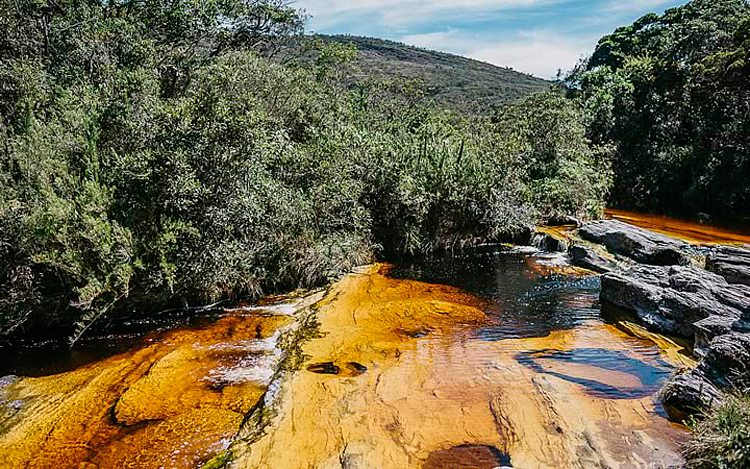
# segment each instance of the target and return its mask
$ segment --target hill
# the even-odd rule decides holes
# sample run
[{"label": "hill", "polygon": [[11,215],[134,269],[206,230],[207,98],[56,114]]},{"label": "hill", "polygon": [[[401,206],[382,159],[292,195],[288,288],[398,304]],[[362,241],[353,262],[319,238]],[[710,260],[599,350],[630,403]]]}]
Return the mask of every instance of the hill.
[{"label": "hill", "polygon": [[504,101],[514,101],[531,93],[548,90],[551,82],[508,68],[500,67],[476,60],[451,54],[423,49],[387,40],[346,35],[319,35],[321,39],[328,42],[353,43],[360,52],[358,65],[366,75],[383,78],[400,76],[423,79],[428,87],[430,95],[438,102],[454,108],[469,109],[485,109]]}]

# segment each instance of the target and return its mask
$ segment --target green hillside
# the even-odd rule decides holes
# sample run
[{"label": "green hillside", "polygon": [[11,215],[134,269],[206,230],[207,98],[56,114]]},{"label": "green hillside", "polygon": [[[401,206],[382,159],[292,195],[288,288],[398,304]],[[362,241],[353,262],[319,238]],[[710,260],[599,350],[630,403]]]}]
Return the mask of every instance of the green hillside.
[{"label": "green hillside", "polygon": [[508,68],[495,66],[487,63],[451,54],[423,49],[387,40],[346,35],[337,35],[333,36],[321,35],[320,38],[327,42],[353,43],[360,52],[358,61],[364,75],[383,78],[400,76],[423,79],[429,90],[430,95],[438,102],[462,109],[483,109],[504,101],[513,101],[535,92],[548,90],[551,82]]}]

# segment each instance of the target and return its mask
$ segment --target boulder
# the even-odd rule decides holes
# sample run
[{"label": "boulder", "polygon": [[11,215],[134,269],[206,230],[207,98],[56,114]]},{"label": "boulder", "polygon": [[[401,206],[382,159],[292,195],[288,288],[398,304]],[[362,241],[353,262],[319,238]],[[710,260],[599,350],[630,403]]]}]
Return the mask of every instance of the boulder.
[{"label": "boulder", "polygon": [[566,252],[568,249],[568,244],[566,240],[556,237],[549,233],[543,232],[536,232],[532,238],[531,245],[543,251],[550,252]]},{"label": "boulder", "polygon": [[658,332],[691,338],[701,334],[706,342],[715,335],[711,331],[717,328],[705,323],[696,324],[710,317],[718,317],[724,328],[716,332],[722,332],[733,329],[735,324],[741,325],[750,315],[750,286],[728,283],[723,277],[693,266],[673,266],[669,267],[637,265],[623,272],[604,275],[601,281],[601,299],[605,302],[634,312],[647,327]]},{"label": "boulder", "polygon": [[640,263],[663,266],[674,265],[688,265],[691,257],[684,251],[689,247],[687,243],[615,220],[606,220],[589,223],[580,228],[578,233],[584,240],[603,245],[611,252],[629,257]]},{"label": "boulder", "polygon": [[696,368],[686,373],[678,375],[671,380],[662,391],[662,401],[665,407],[672,417],[681,420],[689,415],[696,414],[710,407],[721,399],[721,391],[730,391],[736,389],[745,389],[750,383],[750,335],[745,333],[731,333],[714,338],[708,346],[705,356]]},{"label": "boulder", "polygon": [[706,257],[706,268],[711,271],[723,277],[730,283],[744,284],[750,286],[750,249],[744,248],[725,246],[720,246],[713,249]]},{"label": "boulder", "polygon": [[569,252],[572,260],[573,265],[594,271],[600,273],[608,273],[614,271],[617,266],[614,262],[604,257],[598,253],[592,248],[580,245],[575,245],[571,247]]}]

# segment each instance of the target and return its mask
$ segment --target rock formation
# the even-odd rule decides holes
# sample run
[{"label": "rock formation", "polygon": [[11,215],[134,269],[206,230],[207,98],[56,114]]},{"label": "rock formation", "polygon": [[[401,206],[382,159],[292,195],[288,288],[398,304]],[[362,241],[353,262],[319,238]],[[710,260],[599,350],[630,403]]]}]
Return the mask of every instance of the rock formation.
[{"label": "rock formation", "polygon": [[[750,366],[750,285],[746,276],[750,263],[750,251],[728,247],[717,247],[707,258],[707,266],[712,272],[697,267],[676,265],[668,266],[638,265],[624,271],[608,273],[601,278],[601,299],[605,308],[609,304],[634,312],[643,324],[651,330],[694,339],[695,355],[702,359],[697,368],[677,376],[668,383],[663,392],[663,401],[670,414],[678,420],[707,408],[721,398],[721,391],[731,390],[742,384],[747,385]],[[641,243],[639,247],[629,251],[634,258],[655,260],[678,259],[677,254],[683,251],[661,244],[657,246]],[[628,245],[623,239],[612,235],[609,244],[624,252]],[[597,239],[606,241],[607,235]]]},{"label": "rock formation", "polygon": [[611,253],[626,256],[640,263],[654,265],[686,265],[690,263],[690,258],[684,250],[688,247],[687,243],[615,220],[606,220],[585,224],[577,233],[585,240],[605,246]]},{"label": "rock formation", "polygon": [[728,282],[742,284],[750,286],[750,248],[742,248],[727,246],[722,246],[714,249],[706,258],[706,268],[724,277]]}]

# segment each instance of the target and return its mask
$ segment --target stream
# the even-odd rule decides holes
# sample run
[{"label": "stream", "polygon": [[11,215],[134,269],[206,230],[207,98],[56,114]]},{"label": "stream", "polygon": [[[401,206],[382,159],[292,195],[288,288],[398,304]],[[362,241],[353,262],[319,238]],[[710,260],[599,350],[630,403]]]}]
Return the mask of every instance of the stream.
[{"label": "stream", "polygon": [[[0,377],[0,468],[185,468],[206,467],[271,468],[569,468],[659,468],[680,464],[680,446],[688,437],[687,429],[669,421],[657,398],[660,388],[672,374],[695,365],[688,343],[648,332],[618,312],[600,310],[598,276],[570,266],[567,255],[511,246],[486,246],[469,251],[364,267],[323,291],[272,298],[260,305],[240,305],[197,317],[175,315],[132,324],[125,333],[102,333],[69,352],[51,343],[21,348],[3,357]],[[679,237],[678,230],[701,234],[700,227],[660,221],[663,231]],[[746,235],[717,228],[710,235],[719,243]],[[633,214],[611,211],[610,216],[625,218]]]}]

